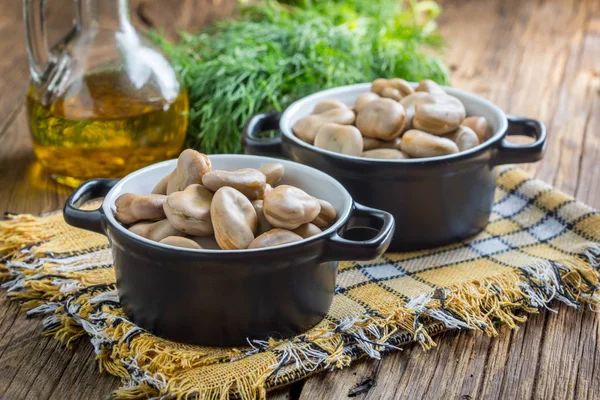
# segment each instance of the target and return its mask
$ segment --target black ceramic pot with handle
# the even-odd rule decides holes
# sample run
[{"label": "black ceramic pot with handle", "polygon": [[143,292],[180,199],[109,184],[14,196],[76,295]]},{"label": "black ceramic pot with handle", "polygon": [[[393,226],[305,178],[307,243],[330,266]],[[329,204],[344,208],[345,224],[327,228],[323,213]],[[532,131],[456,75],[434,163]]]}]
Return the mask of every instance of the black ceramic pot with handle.
[{"label": "black ceramic pot with handle", "polygon": [[[126,315],[139,326],[157,335],[173,340],[208,346],[245,346],[247,338],[290,337],[311,328],[325,316],[333,299],[338,260],[368,260],[378,257],[387,249],[394,230],[394,220],[390,214],[355,203],[344,187],[333,178],[312,168],[289,161],[281,161],[287,171],[281,183],[296,186],[317,197],[329,201],[337,211],[337,222],[320,234],[299,242],[268,248],[232,251],[185,249],[151,241],[129,231],[113,217],[115,200],[123,193],[150,193],[155,184],[175,168],[177,159],[150,166],[135,172],[120,180],[97,179],[86,182],[73,192],[64,207],[64,218],[70,225],[107,235],[111,245],[120,300]],[[235,170],[242,168],[257,168],[278,159],[243,155],[210,155],[213,169]],[[83,201],[104,196],[103,205],[97,210],[87,211],[77,208]]]},{"label": "black ceramic pot with handle", "polygon": [[[487,225],[493,204],[496,176],[496,166],[503,164],[534,162],[542,157],[546,139],[545,126],[539,121],[527,118],[507,117],[499,107],[476,95],[453,88],[443,88],[450,94],[461,100],[465,106],[468,116],[482,116],[487,119],[491,133],[488,140],[476,147],[460,153],[445,156],[415,159],[388,160],[368,159],[344,155],[315,147],[300,140],[292,133],[292,127],[297,120],[310,114],[317,103],[324,100],[336,99],[351,106],[359,95],[370,90],[370,83],[340,87],[319,92],[295,102],[282,113],[269,113],[259,114],[250,119],[242,133],[245,153],[279,155],[316,168],[334,177],[343,184],[355,200],[365,205],[390,212],[395,218],[397,228],[389,249],[393,251],[410,250],[433,247],[458,241],[481,231]],[[522,135],[534,138],[533,144],[515,145],[505,139],[511,135]],[[260,138],[260,132],[278,130],[278,137]]]}]

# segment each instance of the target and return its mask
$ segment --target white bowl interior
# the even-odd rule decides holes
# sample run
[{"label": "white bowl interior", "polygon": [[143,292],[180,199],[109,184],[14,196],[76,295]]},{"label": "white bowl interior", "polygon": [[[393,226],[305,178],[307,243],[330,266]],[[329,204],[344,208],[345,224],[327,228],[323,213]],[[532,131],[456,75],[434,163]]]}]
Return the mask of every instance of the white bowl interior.
[{"label": "white bowl interior", "polygon": [[[341,184],[327,174],[307,166],[289,161],[257,156],[245,155],[211,155],[210,157],[213,170],[235,170],[243,168],[257,168],[272,162],[279,162],[283,164],[285,169],[285,175],[278,185],[285,184],[298,187],[313,196],[330,202],[336,210],[338,217],[337,222],[319,236],[323,235],[334,229],[339,229],[342,221],[346,219],[347,215],[351,211],[352,201],[351,196]],[[119,181],[107,195],[102,206],[108,220],[126,232],[126,230],[114,217],[114,202],[123,193],[149,194],[158,181],[175,169],[177,160],[168,160],[136,171]],[[140,239],[156,245],[168,247],[173,246],[164,245],[139,237]],[[243,250],[247,251],[257,251],[255,250]],[[183,249],[174,247],[179,250]]]},{"label": "white bowl interior", "polygon": [[[354,106],[357,96],[371,90],[371,83],[363,83],[324,90],[298,100],[286,109],[281,118],[282,133],[302,146],[308,146],[319,151],[345,157],[360,158],[343,155],[314,147],[298,139],[292,132],[292,127],[297,120],[311,114],[316,104],[322,101],[336,99],[349,106]],[[458,98],[463,102],[468,116],[484,116],[488,122],[488,130],[492,132],[487,141],[472,149],[454,155],[437,157],[401,160],[387,160],[369,159],[369,161],[382,162],[401,162],[422,161],[435,159],[448,158],[461,154],[474,152],[484,146],[486,142],[502,134],[506,130],[507,124],[504,112],[494,104],[478,96],[465,91],[448,87],[444,87],[447,93]],[[411,83],[414,87],[417,83]]]}]

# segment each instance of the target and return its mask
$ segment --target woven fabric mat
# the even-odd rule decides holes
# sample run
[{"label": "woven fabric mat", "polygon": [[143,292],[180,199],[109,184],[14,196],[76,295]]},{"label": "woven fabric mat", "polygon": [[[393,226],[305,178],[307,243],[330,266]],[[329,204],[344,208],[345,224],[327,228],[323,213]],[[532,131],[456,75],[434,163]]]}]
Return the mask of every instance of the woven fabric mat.
[{"label": "woven fabric mat", "polygon": [[346,367],[361,356],[380,358],[382,354],[410,342],[419,342],[426,350],[434,346],[433,335],[446,329],[476,329],[491,335],[497,335],[496,325],[501,322],[513,328],[527,316],[557,300],[577,308],[599,304],[600,214],[587,206],[516,169],[504,169],[499,173],[494,208],[487,229],[464,242],[430,250],[402,253],[388,253],[373,262],[341,262],[333,304],[325,319],[309,332],[288,340],[251,337],[247,348],[210,348],[180,344],[156,337],[128,321],[119,304],[110,250],[106,237],[67,226],[59,212],[39,217],[28,215],[10,215],[0,225],[0,275],[10,298],[23,302],[28,315],[43,315],[43,331],[68,344],[83,335],[94,345],[100,369],[123,379],[123,386],[113,394],[118,398],[172,397],[181,398],[223,399],[231,396],[244,399],[264,398],[267,391],[323,370]]}]

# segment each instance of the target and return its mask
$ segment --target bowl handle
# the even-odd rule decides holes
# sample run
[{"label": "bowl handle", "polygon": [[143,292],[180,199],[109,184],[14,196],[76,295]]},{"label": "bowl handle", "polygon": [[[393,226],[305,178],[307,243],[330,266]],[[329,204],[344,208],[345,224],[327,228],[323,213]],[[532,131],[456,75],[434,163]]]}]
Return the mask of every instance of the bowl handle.
[{"label": "bowl handle", "polygon": [[[546,143],[546,129],[543,123],[539,120],[527,118],[511,116],[507,116],[508,122],[508,128],[505,135],[499,143],[494,155],[491,160],[491,165],[534,162],[540,160],[543,155]],[[519,135],[532,137],[536,140],[530,144],[520,145],[511,143],[506,140],[506,136],[510,136]]]},{"label": "bowl handle", "polygon": [[66,202],[63,211],[63,217],[68,224],[75,227],[91,231],[104,234],[103,220],[104,218],[101,207],[95,210],[84,210],[77,208],[83,203],[91,199],[105,197],[106,195],[119,180],[117,179],[95,179],[84,182],[70,195]]},{"label": "bowl handle", "polygon": [[353,229],[362,228],[359,232],[371,231],[376,230],[375,236],[364,240],[353,240],[342,237],[337,232],[328,238],[324,252],[322,256],[322,261],[369,260],[377,258],[386,251],[391,241],[394,231],[395,225],[394,218],[390,213],[364,206],[355,202],[350,217],[344,228],[344,234],[349,235]]},{"label": "bowl handle", "polygon": [[[269,112],[255,115],[249,120],[243,129],[242,136],[242,142],[245,154],[282,157],[282,144],[281,133],[279,130],[279,124],[282,112]],[[257,135],[266,131],[276,131],[276,136],[264,138],[261,138]]]}]

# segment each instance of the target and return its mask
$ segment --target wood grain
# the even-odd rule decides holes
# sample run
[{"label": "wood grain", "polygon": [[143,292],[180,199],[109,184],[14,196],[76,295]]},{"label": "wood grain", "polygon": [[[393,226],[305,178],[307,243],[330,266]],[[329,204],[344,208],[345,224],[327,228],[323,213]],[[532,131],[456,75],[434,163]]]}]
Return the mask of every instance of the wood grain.
[{"label": "wood grain", "polygon": [[235,8],[238,2],[229,0],[175,0],[169,1],[169,6],[165,7],[165,1],[147,0],[132,0],[131,4],[134,23],[138,26],[145,26],[160,30],[172,39],[177,39],[179,31],[193,31],[210,24],[219,19],[230,17],[234,14]]},{"label": "wood grain", "polygon": [[[501,1],[482,2],[462,1],[443,1],[445,8],[440,27],[448,43],[445,57],[452,70],[452,85],[476,92],[500,105],[509,113],[542,119],[548,126],[548,150],[542,162],[525,166],[529,171],[593,206],[600,207],[599,177],[600,131],[597,124],[600,117],[600,48],[600,13],[598,1]],[[582,313],[561,305],[558,315],[545,311],[533,317],[517,331],[502,329],[500,338],[491,339],[474,332],[447,333],[437,338],[438,348],[426,353],[411,345],[402,352],[386,356],[382,361],[365,361],[363,365],[347,370],[308,379],[302,391],[300,399],[347,398],[348,391],[362,382],[361,370],[376,370],[375,387],[355,398],[374,399],[437,398],[486,399],[594,399],[600,396],[598,378],[593,375],[598,369],[599,318],[597,313]]]},{"label": "wood grain", "polygon": [[[440,28],[448,43],[444,56],[451,68],[453,86],[478,93],[501,106],[509,113],[542,119],[548,126],[548,149],[543,162],[524,166],[532,173],[596,208],[600,208],[600,21],[600,3],[596,0],[485,0],[445,0]],[[449,332],[436,338],[439,347],[425,353],[419,346],[406,346],[403,351],[385,356],[382,360],[364,360],[345,370],[318,375],[275,392],[268,397],[280,400],[347,399],[399,399],[444,398],[477,399],[600,399],[599,314],[591,312],[577,312],[563,305],[556,307],[558,314],[546,310],[532,317],[517,332],[502,327],[499,338],[489,338],[477,332]],[[120,384],[117,379],[97,371],[91,344],[81,340],[69,350],[52,339],[40,336],[40,320],[27,320],[16,305],[0,295],[0,399],[105,398]],[[5,3],[0,18],[0,138],[0,211],[41,213],[59,208],[70,191],[48,179],[34,159],[22,104],[28,74],[19,1]],[[192,29],[231,13],[234,2],[229,0],[175,0],[166,7],[158,0],[136,0],[131,2],[137,26],[166,27],[173,38],[178,28]],[[70,24],[70,0],[47,1],[52,37],[58,38]]]},{"label": "wood grain", "polygon": [[[98,371],[92,346],[87,340],[79,341],[69,350],[53,339],[41,336],[41,325],[38,319],[27,319],[16,303],[9,302],[4,295],[0,293],[0,399],[106,399],[119,385],[119,379]],[[17,212],[42,213],[60,209],[71,190],[49,179],[33,155],[23,104],[29,73],[26,54],[21,1],[2,2],[0,17],[0,130],[0,212]],[[195,23],[197,27],[217,17],[222,17],[231,12],[235,0],[203,1],[173,1],[165,12],[164,1],[161,7],[142,1],[132,2],[135,10],[138,4],[147,3],[152,6],[148,11],[153,26],[160,28],[170,20],[183,21],[172,26],[191,27]],[[72,24],[72,0],[54,0],[46,3],[46,11],[49,42],[53,43],[66,33]],[[141,28],[147,27],[134,12],[134,23]],[[189,20],[185,13],[194,15]]]},{"label": "wood grain", "polygon": [[[23,102],[29,76],[29,71],[25,49],[25,34],[23,25],[22,6],[22,1],[6,1],[1,4],[0,21],[0,56],[0,133],[13,120],[19,107]],[[70,2],[68,7],[64,7],[65,0],[60,0],[59,3],[53,2],[47,2],[46,11],[48,37],[51,43],[55,42],[67,32],[72,23],[73,12]]]}]

